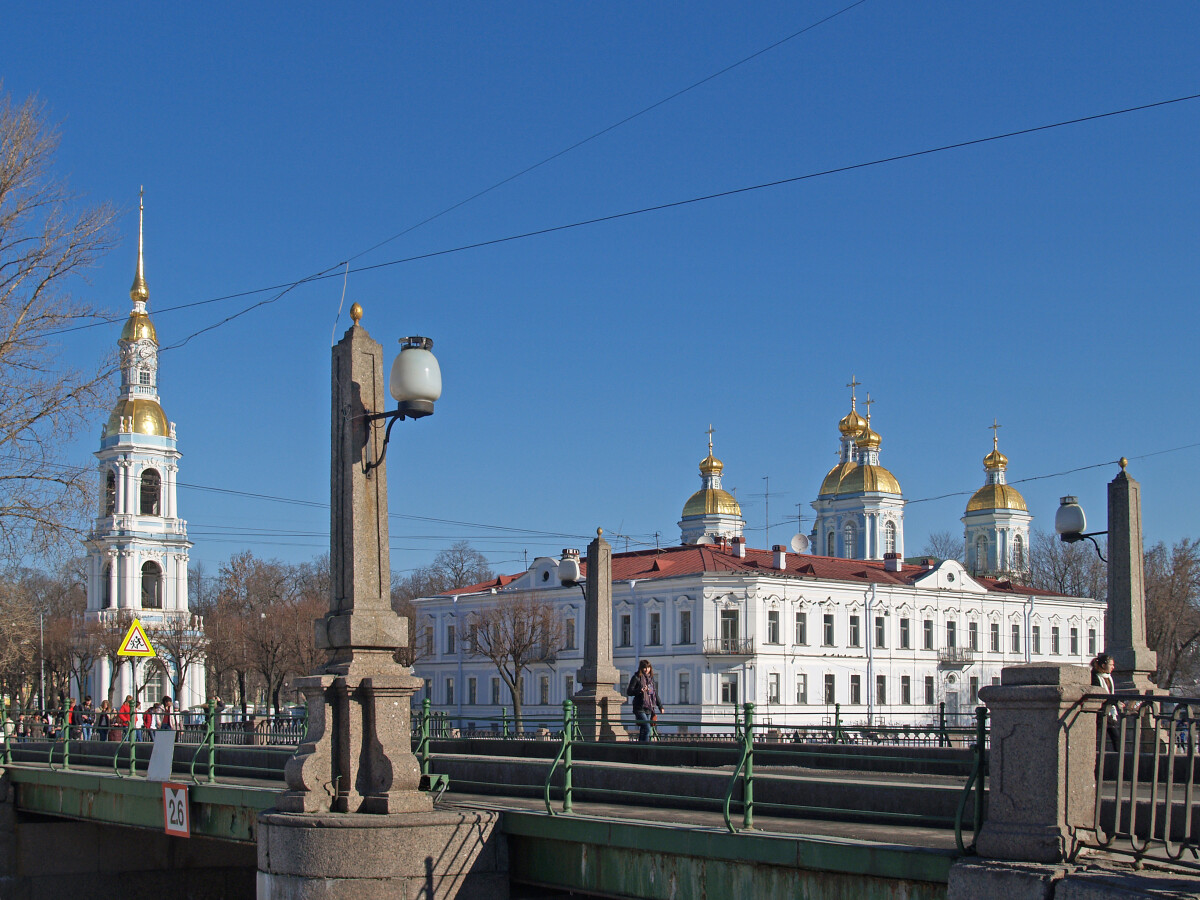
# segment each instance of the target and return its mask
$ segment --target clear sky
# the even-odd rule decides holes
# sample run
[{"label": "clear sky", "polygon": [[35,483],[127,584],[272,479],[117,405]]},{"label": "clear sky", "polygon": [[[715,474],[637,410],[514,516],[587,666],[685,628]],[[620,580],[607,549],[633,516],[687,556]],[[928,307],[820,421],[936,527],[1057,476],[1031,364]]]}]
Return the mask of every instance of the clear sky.
[{"label": "clear sky", "polygon": [[[388,457],[391,499],[392,521],[393,568],[421,566],[450,541],[466,537],[502,571],[585,542],[598,525],[639,545],[677,542],[680,508],[696,488],[709,424],[757,546],[790,539],[832,462],[853,374],[870,394],[883,457],[907,496],[906,551],[919,552],[929,531],[958,532],[967,496],[981,484],[995,416],[1013,481],[1127,457],[1143,488],[1147,540],[1196,536],[1198,447],[1141,458],[1196,442],[1200,99],[538,236],[349,274],[341,319],[342,276],[307,284],[160,357],[162,404],[178,428],[182,484],[327,503],[330,344],[355,300],[389,356],[403,334],[432,335],[446,386],[434,417],[397,425]],[[124,242],[77,292],[124,319],[136,250],[138,185],[146,187],[146,271],[159,338],[166,347],[278,291],[168,312],[168,307],[294,281],[351,260],[351,269],[1200,92],[1200,4],[893,3],[869,0],[381,247],[364,250],[850,5],[840,0],[796,3],[10,4],[4,15],[0,77],[17,100],[36,92],[62,127],[60,166],[79,192],[121,205]],[[301,561],[327,548],[328,512],[185,487],[178,501],[207,572],[239,549]],[[1075,493],[1102,530],[1108,466],[1020,484],[1038,526],[1050,529],[1059,495]],[[119,323],[63,337],[63,354],[87,364],[116,345]],[[99,423],[70,453],[82,464],[98,443]]]}]

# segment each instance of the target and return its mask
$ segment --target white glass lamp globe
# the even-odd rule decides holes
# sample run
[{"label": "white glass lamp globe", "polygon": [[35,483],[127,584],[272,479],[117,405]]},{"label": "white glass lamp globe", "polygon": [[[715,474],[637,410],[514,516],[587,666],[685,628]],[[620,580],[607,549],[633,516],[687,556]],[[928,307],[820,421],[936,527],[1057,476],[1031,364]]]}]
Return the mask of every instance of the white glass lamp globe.
[{"label": "white glass lamp globe", "polygon": [[431,351],[432,339],[420,337],[401,338],[401,351],[394,361],[390,375],[390,392],[399,405],[399,409],[407,417],[416,418],[432,414],[435,400],[440,398],[442,387],[440,367],[436,358]]},{"label": "white glass lamp globe", "polygon": [[1060,506],[1056,512],[1055,519],[1055,530],[1060,535],[1082,535],[1086,529],[1086,518],[1084,512],[1077,502],[1077,498],[1073,496],[1065,496],[1060,499]]}]

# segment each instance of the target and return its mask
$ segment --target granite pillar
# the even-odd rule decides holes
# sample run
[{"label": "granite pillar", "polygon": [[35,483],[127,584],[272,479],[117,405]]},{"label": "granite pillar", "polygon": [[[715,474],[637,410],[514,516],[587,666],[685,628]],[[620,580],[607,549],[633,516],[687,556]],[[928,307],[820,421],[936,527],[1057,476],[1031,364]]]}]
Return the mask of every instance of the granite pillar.
[{"label": "granite pillar", "polygon": [[1113,677],[1117,691],[1149,692],[1156,687],[1150,679],[1157,667],[1156,654],[1147,646],[1146,635],[1142,524],[1141,519],[1140,484],[1126,473],[1127,460],[1123,457],[1120,461],[1121,471],[1108,485],[1108,600],[1106,616],[1106,646],[1115,663]]},{"label": "granite pillar", "polygon": [[597,536],[588,546],[586,565],[584,666],[576,672],[580,687],[574,698],[582,735],[588,740],[622,740],[627,734],[620,722],[620,708],[626,697],[613,686],[621,681],[622,675],[613,664],[612,617],[612,547],[602,536],[602,529],[597,529]]}]

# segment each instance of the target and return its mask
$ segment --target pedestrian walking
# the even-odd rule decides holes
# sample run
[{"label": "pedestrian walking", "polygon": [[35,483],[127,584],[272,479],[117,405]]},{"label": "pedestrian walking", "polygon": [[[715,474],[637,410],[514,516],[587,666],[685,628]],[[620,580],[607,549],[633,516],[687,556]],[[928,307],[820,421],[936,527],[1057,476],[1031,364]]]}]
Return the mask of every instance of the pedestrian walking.
[{"label": "pedestrian walking", "polygon": [[654,679],[652,665],[648,659],[641,659],[638,670],[631,679],[627,688],[627,695],[633,698],[633,712],[639,726],[638,741],[643,743],[650,742],[651,728],[656,722],[657,715],[665,711],[660,701],[657,686]]}]

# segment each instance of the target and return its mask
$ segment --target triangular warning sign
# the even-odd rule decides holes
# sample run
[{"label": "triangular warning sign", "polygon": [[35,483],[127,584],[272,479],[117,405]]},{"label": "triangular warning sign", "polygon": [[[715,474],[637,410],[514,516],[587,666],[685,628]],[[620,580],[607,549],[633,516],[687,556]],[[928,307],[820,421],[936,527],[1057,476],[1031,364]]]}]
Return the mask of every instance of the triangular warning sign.
[{"label": "triangular warning sign", "polygon": [[156,652],[152,647],[144,629],[139,620],[134,619],[118,651],[118,655],[137,657],[156,657]]}]

